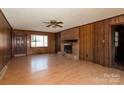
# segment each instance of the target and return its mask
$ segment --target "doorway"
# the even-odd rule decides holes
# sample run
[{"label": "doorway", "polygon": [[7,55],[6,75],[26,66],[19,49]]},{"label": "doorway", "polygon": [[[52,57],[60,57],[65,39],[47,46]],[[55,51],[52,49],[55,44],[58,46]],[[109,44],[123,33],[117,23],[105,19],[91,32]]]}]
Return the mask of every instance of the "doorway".
[{"label": "doorway", "polygon": [[124,70],[124,24],[120,24],[122,25],[117,25],[113,26],[113,43],[114,49],[113,47],[114,54],[114,58],[113,67],[119,69]]},{"label": "doorway", "polygon": [[14,33],[14,56],[26,56],[27,54],[27,35],[26,34]]}]

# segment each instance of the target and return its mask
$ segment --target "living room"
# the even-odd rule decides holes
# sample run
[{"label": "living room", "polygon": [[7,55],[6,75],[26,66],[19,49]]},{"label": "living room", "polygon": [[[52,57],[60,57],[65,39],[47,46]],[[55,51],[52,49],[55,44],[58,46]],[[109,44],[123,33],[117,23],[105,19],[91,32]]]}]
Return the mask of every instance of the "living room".
[{"label": "living room", "polygon": [[123,61],[124,61],[123,49],[124,41],[123,37],[124,25],[124,8],[0,8],[0,85],[124,85],[124,65]]}]

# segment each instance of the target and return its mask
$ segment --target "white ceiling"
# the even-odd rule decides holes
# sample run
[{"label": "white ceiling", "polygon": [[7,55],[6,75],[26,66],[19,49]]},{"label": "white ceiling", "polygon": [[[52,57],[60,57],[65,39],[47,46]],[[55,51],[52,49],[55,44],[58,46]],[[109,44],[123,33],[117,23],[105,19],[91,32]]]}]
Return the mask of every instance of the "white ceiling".
[{"label": "white ceiling", "polygon": [[[60,31],[73,27],[89,23],[100,20],[111,17],[122,14],[124,14],[124,8],[91,8],[2,8],[2,10],[7,19],[11,25],[14,29],[32,30],[37,31],[56,32]],[[45,26],[47,25],[41,22],[46,22],[50,20],[64,21],[62,22],[64,22],[63,27],[64,28],[51,28],[53,27],[48,28]]]}]

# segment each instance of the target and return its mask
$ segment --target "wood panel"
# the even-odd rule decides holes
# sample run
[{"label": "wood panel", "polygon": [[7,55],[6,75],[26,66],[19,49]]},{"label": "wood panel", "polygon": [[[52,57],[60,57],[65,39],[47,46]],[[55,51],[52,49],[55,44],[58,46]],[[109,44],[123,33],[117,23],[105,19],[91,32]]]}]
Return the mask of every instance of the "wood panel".
[{"label": "wood panel", "polygon": [[93,25],[91,24],[87,25],[85,25],[80,27],[80,57],[81,59],[89,61],[93,61]]},{"label": "wood panel", "polygon": [[104,59],[104,45],[105,47],[104,42],[104,24],[101,20],[101,22],[96,22],[94,25],[94,38],[95,36],[94,41],[94,50],[95,48],[94,55],[94,62],[99,64],[103,65]]},{"label": "wood panel", "polygon": [[123,23],[124,25],[124,15],[120,15],[122,16],[119,16],[118,21],[119,19],[119,23]]},{"label": "wood panel", "polygon": [[1,71],[3,67],[7,64],[11,57],[11,30],[12,30],[6,19],[1,10],[0,11],[0,71]]},{"label": "wood panel", "polygon": [[105,35],[104,33],[105,46],[104,49],[105,47],[104,51],[105,49],[104,54],[104,60],[105,58],[104,63],[105,66],[109,66],[110,67],[112,62],[111,57],[112,59],[112,28],[111,30],[112,25],[110,24],[110,20],[105,20],[104,23],[104,29],[105,33],[104,31]]},{"label": "wood panel", "polygon": [[61,51],[61,32],[57,32],[56,34],[55,32],[55,49],[56,53],[60,51]]},{"label": "wood panel", "polygon": [[87,60],[89,61],[93,61],[93,25],[91,23],[87,28]]},{"label": "wood panel", "polygon": [[72,40],[79,39],[79,28],[77,27],[69,29],[68,29],[61,32],[61,40]]},{"label": "wood panel", "polygon": [[[23,33],[27,35],[27,55],[34,54],[38,54],[51,53],[55,53],[55,33],[52,33],[48,32],[50,33],[46,32],[35,31],[25,30],[20,30],[17,29],[13,30],[13,33],[16,33],[14,32],[19,33]],[[33,48],[31,48],[31,34],[42,35],[48,35],[48,47]],[[13,46],[14,44],[14,39],[13,41]]]},{"label": "wood panel", "polygon": [[114,25],[112,24],[118,24],[119,22],[119,17],[114,17],[107,20],[110,20],[110,24]]},{"label": "wood panel", "polygon": [[112,43],[111,38],[111,29],[110,20],[103,20],[105,21],[96,22],[94,25],[94,62],[95,62],[102,65],[106,66],[110,66],[111,59],[110,61],[111,57],[109,56],[111,55],[110,51],[111,53],[111,49],[108,47],[111,47],[111,41]]}]

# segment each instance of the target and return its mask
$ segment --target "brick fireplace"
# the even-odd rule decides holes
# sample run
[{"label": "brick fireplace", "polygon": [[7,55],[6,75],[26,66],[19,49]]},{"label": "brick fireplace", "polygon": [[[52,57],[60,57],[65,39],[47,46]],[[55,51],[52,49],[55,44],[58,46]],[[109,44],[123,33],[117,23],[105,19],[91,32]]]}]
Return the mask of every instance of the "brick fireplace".
[{"label": "brick fireplace", "polygon": [[64,56],[71,59],[78,60],[79,60],[79,28],[78,27],[74,27],[76,28],[65,30],[67,31],[62,31],[60,36],[61,48],[61,52],[60,53]]},{"label": "brick fireplace", "polygon": [[79,60],[79,40],[64,40],[66,41],[62,41],[61,46],[61,51],[63,55],[64,56],[71,59],[78,60]]}]

